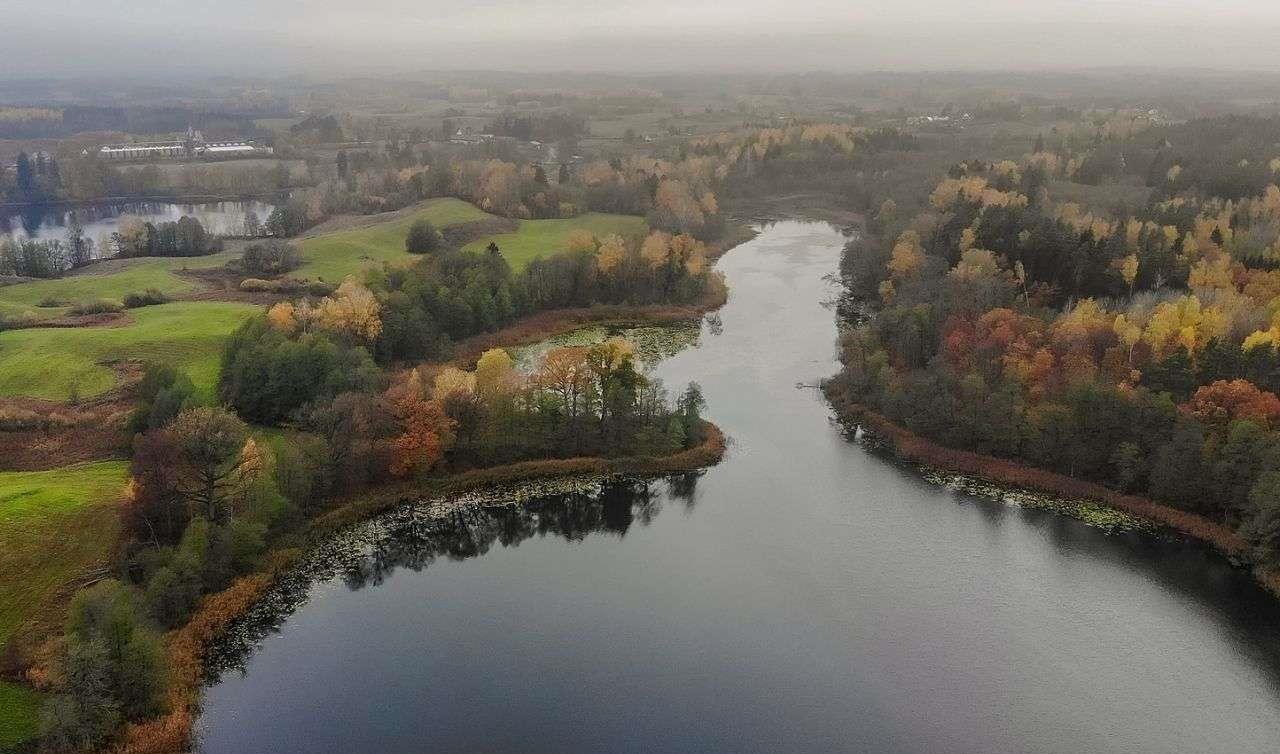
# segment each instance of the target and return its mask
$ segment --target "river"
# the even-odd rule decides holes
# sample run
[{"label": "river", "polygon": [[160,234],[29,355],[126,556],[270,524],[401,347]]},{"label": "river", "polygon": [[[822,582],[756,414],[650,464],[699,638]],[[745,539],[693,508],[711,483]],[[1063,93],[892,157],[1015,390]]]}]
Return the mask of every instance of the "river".
[{"label": "river", "polygon": [[118,229],[120,218],[130,216],[152,222],[175,221],[185,215],[199,219],[208,231],[222,235],[239,235],[243,233],[245,216],[250,211],[255,213],[260,223],[264,223],[273,210],[275,205],[253,200],[247,201],[226,201],[191,204],[174,202],[140,202],[88,204],[72,207],[35,205],[19,210],[0,210],[0,235],[8,234],[39,239],[63,239],[66,235],[66,226],[72,213],[80,220],[85,236],[100,243]]},{"label": "river", "polygon": [[1108,534],[1075,520],[938,486],[843,436],[814,383],[836,372],[833,277],[844,238],[825,224],[779,222],[719,261],[732,293],[716,324],[705,324],[697,344],[659,364],[656,373],[674,387],[694,378],[705,388],[711,416],[732,440],[725,462],[701,475],[542,498],[525,508],[472,508],[426,526],[405,515],[374,525],[376,546],[351,546],[300,588],[207,690],[199,732],[203,754],[474,751],[1070,753],[1264,752],[1280,743],[1280,607],[1244,574],[1195,544],[1136,533]]}]

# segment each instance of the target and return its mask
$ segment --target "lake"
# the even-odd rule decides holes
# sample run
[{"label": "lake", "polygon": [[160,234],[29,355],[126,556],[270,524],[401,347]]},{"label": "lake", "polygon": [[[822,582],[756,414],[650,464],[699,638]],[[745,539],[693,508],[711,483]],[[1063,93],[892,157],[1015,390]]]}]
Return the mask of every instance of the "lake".
[{"label": "lake", "polygon": [[519,506],[472,505],[436,515],[401,510],[336,538],[225,647],[197,729],[203,754],[383,752],[764,752],[1133,753],[1275,751],[1280,734],[1280,606],[1243,573],[1196,544],[1133,532],[1110,534],[1075,520],[943,487],[845,437],[814,383],[837,372],[833,277],[844,238],[826,224],[787,222],[770,226],[718,262],[731,290],[729,302],[689,347],[655,368],[673,390],[696,378],[708,398],[707,413],[732,440],[724,462],[700,475],[546,492]]},{"label": "lake", "polygon": [[238,235],[242,233],[246,214],[252,210],[263,224],[274,209],[274,205],[258,201],[226,201],[220,202],[189,204],[170,202],[143,202],[100,204],[90,204],[72,207],[34,206],[18,210],[0,210],[0,233],[40,239],[64,239],[69,215],[74,212],[83,226],[85,235],[97,242],[109,237],[118,227],[120,218],[130,216],[152,222],[175,221],[185,215],[199,219],[208,231],[224,235]]}]

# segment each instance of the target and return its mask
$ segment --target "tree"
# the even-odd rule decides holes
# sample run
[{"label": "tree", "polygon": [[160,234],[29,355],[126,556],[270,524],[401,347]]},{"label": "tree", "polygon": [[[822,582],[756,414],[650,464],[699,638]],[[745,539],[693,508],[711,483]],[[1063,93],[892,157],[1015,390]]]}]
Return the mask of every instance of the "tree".
[{"label": "tree", "polygon": [[26,152],[20,152],[16,159],[16,184],[18,191],[24,198],[30,195],[33,191],[35,187],[35,183],[30,159]]},{"label": "tree", "polygon": [[357,342],[373,343],[382,331],[381,306],[371,291],[349,276],[339,287],[333,296],[324,298],[316,311],[316,321],[321,328],[352,339]]},{"label": "tree", "polygon": [[1135,443],[1126,441],[1117,445],[1111,455],[1110,461],[1115,473],[1115,481],[1117,488],[1123,491],[1129,491],[1141,474],[1144,459],[1141,447]]},{"label": "tree", "polygon": [[1139,257],[1135,254],[1131,254],[1122,261],[1121,270],[1122,277],[1132,298],[1135,283],[1139,270]]},{"label": "tree", "polygon": [[568,184],[571,180],[571,175],[569,167],[567,163],[560,163],[557,182],[560,185]]},{"label": "tree", "polygon": [[570,253],[594,253],[599,246],[599,242],[590,230],[580,229],[572,229],[566,238],[565,244],[565,249]]},{"label": "tree", "polygon": [[691,446],[700,441],[702,434],[702,425],[701,412],[706,408],[706,402],[700,384],[691,381],[681,395],[677,402],[678,417],[681,425],[681,437],[686,444]]},{"label": "tree", "polygon": [[401,424],[402,432],[392,440],[392,455],[389,469],[392,475],[403,477],[428,470],[440,461],[452,441],[452,433],[456,423],[445,414],[440,403],[434,400],[428,400],[415,390],[407,393],[395,403],[395,412]]},{"label": "tree", "polygon": [[1235,420],[1247,420],[1255,422],[1264,428],[1276,427],[1280,419],[1280,399],[1274,394],[1260,389],[1246,379],[1220,380],[1198,388],[1189,401],[1183,405],[1184,410],[1208,423],[1222,425]]},{"label": "tree", "polygon": [[261,222],[256,212],[252,210],[247,210],[243,222],[243,232],[246,237],[256,237],[260,235],[262,230]]},{"label": "tree", "polygon": [[130,590],[115,580],[105,580],[78,593],[72,603],[66,629],[67,647],[63,668],[64,683],[61,692],[47,704],[42,721],[42,736],[46,744],[55,750],[81,750],[97,746],[116,728],[120,720],[136,720],[159,711],[165,683],[164,655],[158,638],[142,619]]},{"label": "tree", "polygon": [[295,246],[281,239],[272,238],[250,243],[245,249],[239,261],[239,265],[242,271],[248,274],[258,276],[275,276],[288,272],[302,265],[302,258]]},{"label": "tree", "polygon": [[181,412],[170,426],[181,466],[176,489],[187,502],[191,516],[200,515],[212,522],[222,522],[231,519],[231,497],[234,490],[254,471],[244,450],[249,439],[247,427],[238,417],[222,409],[209,407],[196,407]]},{"label": "tree", "polygon": [[596,256],[596,264],[600,272],[609,275],[619,270],[625,261],[628,253],[628,248],[625,240],[617,234],[609,234],[601,243]]},{"label": "tree", "polygon": [[532,379],[539,388],[555,394],[566,419],[570,425],[576,425],[581,411],[583,398],[590,382],[590,372],[587,365],[587,349],[579,347],[554,348],[544,356],[541,367]]},{"label": "tree", "polygon": [[1241,529],[1241,535],[1252,545],[1256,560],[1265,564],[1274,564],[1280,560],[1280,471],[1266,470],[1258,476],[1249,492],[1248,499],[1250,510]]},{"label": "tree", "polygon": [[887,267],[894,280],[908,279],[918,274],[924,263],[924,253],[919,236],[915,231],[906,231],[899,238],[893,247]]},{"label": "tree", "polygon": [[506,400],[513,394],[517,386],[517,378],[513,361],[505,349],[498,348],[485,351],[477,361],[475,372],[475,388],[478,395],[491,406]]},{"label": "tree", "polygon": [[71,212],[68,216],[66,235],[66,244],[69,263],[73,268],[87,265],[93,259],[93,240],[84,235],[83,227],[76,212]]},{"label": "tree", "polygon": [[443,238],[437,229],[427,219],[419,219],[412,224],[405,239],[405,248],[408,253],[425,254],[438,250],[443,244]]}]

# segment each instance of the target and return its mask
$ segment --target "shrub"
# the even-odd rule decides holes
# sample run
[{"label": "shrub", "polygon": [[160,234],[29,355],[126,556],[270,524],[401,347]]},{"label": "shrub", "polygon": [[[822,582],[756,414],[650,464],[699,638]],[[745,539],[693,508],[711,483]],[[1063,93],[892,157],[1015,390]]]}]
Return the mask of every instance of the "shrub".
[{"label": "shrub", "polygon": [[284,278],[277,280],[268,280],[256,278],[245,278],[239,285],[240,291],[251,292],[286,293],[300,291],[303,285],[301,281],[291,278]]},{"label": "shrub", "polygon": [[302,265],[302,259],[296,248],[291,244],[279,239],[267,239],[247,246],[238,263],[241,270],[248,274],[262,276],[272,276],[279,275],[297,268]]},{"label": "shrub", "polygon": [[34,313],[28,311],[16,316],[10,316],[0,315],[0,331],[26,328],[34,326],[37,321]]},{"label": "shrub", "polygon": [[41,308],[57,308],[63,306],[64,302],[58,299],[51,297],[45,297],[38,302],[37,306]]},{"label": "shrub", "polygon": [[43,414],[27,409],[16,407],[0,408],[0,432],[17,432],[37,430],[46,431],[52,429],[73,426],[76,420],[66,414]]},{"label": "shrub", "polygon": [[255,278],[246,278],[240,282],[239,287],[240,291],[253,292],[275,292],[278,288],[278,284],[274,281]]},{"label": "shrub", "polygon": [[405,241],[405,248],[409,253],[422,254],[430,253],[439,249],[443,243],[443,238],[437,229],[427,220],[423,219],[414,222],[410,228]]},{"label": "shrub", "polygon": [[130,309],[167,303],[170,299],[162,292],[155,288],[149,288],[143,292],[126,294],[123,298],[123,304],[125,308]]},{"label": "shrub", "polygon": [[122,311],[122,306],[114,302],[103,300],[97,300],[93,301],[81,302],[72,306],[68,313],[73,316],[80,316],[100,314],[114,313]]}]

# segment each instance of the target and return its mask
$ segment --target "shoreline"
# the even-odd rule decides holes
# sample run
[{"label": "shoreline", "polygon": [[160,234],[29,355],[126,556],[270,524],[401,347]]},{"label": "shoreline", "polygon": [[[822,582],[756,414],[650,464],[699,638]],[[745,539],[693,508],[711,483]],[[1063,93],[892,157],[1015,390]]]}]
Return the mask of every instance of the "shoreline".
[{"label": "shoreline", "polygon": [[189,622],[169,634],[166,644],[170,670],[170,685],[165,697],[169,712],[148,721],[127,724],[117,742],[101,750],[115,754],[154,754],[189,751],[203,688],[204,658],[209,648],[256,605],[272,586],[295,566],[309,549],[343,529],[403,505],[428,499],[435,505],[447,504],[449,499],[483,487],[553,478],[591,476],[602,480],[619,476],[658,476],[699,471],[719,463],[726,450],[726,437],[716,424],[704,421],[705,439],[698,445],[667,456],[587,457],[535,460],[465,471],[415,483],[399,483],[375,488],[348,499],[306,523],[297,535],[283,537],[278,547],[265,553],[263,569],[236,579],[226,590],[205,596]]},{"label": "shoreline", "polygon": [[1229,527],[1201,516],[1139,496],[1125,494],[1096,483],[1082,480],[1009,460],[944,446],[914,433],[862,404],[836,397],[824,391],[841,424],[861,426],[883,440],[896,458],[923,468],[959,474],[966,477],[1015,489],[1039,492],[1062,498],[1065,502],[1087,500],[1183,535],[1209,546],[1237,566],[1247,568],[1259,584],[1274,596],[1280,598],[1280,571],[1267,569],[1251,562],[1248,543]]},{"label": "shoreline", "polygon": [[258,201],[277,198],[282,193],[287,193],[298,186],[274,191],[245,194],[191,194],[101,197],[89,199],[65,199],[42,202],[8,202],[0,203],[0,211],[19,211],[40,208],[65,210],[93,206],[151,203],[194,204]]}]

